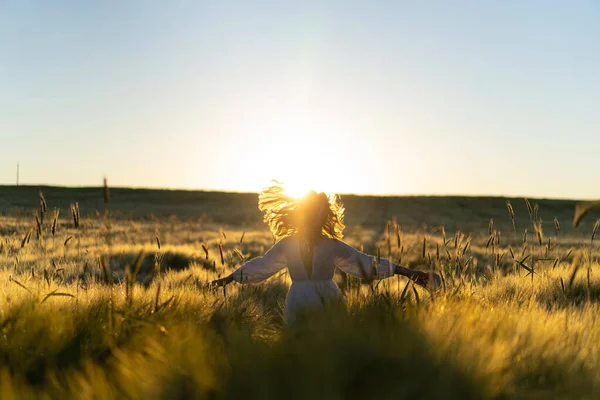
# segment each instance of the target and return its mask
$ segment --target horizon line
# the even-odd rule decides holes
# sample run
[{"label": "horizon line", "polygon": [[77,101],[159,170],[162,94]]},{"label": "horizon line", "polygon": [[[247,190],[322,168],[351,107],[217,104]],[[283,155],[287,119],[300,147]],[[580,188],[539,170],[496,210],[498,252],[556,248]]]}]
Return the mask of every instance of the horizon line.
[{"label": "horizon line", "polygon": [[[554,200],[567,201],[586,201],[597,200],[597,198],[580,198],[558,197],[545,197],[517,195],[491,194],[463,194],[449,193],[445,194],[439,193],[402,193],[404,194],[394,193],[381,194],[375,193],[345,193],[331,192],[343,196],[376,197],[462,197],[483,198],[487,197],[492,198],[521,199]],[[231,189],[197,188],[177,188],[159,187],[137,186],[109,186],[109,189],[120,189],[158,191],[176,191],[199,192],[224,193],[233,194],[257,194],[261,191],[243,191]],[[39,187],[69,189],[103,189],[102,185],[95,186],[91,185],[75,185],[71,186],[52,184],[34,184],[28,183],[26,184],[0,184],[0,188]]]}]

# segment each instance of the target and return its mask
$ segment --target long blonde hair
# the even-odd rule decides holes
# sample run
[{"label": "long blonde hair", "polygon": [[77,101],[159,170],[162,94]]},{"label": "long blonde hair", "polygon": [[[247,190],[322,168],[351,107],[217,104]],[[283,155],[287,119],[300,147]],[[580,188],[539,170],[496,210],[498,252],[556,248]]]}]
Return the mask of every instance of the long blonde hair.
[{"label": "long blonde hair", "polygon": [[300,199],[287,195],[282,183],[276,182],[263,190],[259,195],[258,207],[264,214],[264,219],[274,236],[279,237],[288,236],[298,232],[300,221],[305,219],[305,214],[313,212],[322,206],[325,212],[320,225],[321,234],[331,238],[342,239],[345,226],[343,222],[344,208],[339,197],[334,194],[317,193],[313,190]]}]

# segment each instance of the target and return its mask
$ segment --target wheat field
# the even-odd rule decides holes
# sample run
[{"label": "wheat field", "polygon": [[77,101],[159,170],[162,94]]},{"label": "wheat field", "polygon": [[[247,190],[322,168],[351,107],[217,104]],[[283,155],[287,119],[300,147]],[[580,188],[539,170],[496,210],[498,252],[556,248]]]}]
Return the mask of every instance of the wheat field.
[{"label": "wheat field", "polygon": [[232,285],[214,291],[206,284],[267,250],[275,240],[262,223],[254,194],[192,192],[14,187],[0,187],[0,399],[176,399],[180,398],[311,399],[482,399],[521,398],[592,399],[600,397],[600,237],[598,215],[590,215],[575,232],[571,227],[574,201],[489,198],[398,198],[342,196],[347,208],[346,241],[359,248],[417,269],[438,271],[444,278],[443,290],[434,293],[415,286],[401,276],[369,284],[340,273],[335,277],[346,300],[346,308],[330,308],[325,313],[305,316],[294,326],[285,326],[282,314],[289,278],[284,271],[261,285]]}]

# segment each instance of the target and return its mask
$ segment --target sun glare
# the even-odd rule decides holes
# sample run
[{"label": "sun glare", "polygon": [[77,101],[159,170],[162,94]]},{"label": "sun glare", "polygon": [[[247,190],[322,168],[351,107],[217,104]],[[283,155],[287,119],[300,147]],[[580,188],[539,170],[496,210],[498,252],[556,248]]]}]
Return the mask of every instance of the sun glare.
[{"label": "sun glare", "polygon": [[277,181],[281,182],[286,194],[296,198],[300,198],[307,194],[311,190],[318,192],[325,192],[327,193],[336,191],[335,183],[329,173],[323,169],[327,168],[319,163],[298,163],[285,168],[279,169],[275,178]]},{"label": "sun glare", "polygon": [[272,179],[282,183],[287,195],[300,198],[311,190],[328,193],[355,193],[360,190],[364,182],[373,181],[354,168],[355,164],[345,159],[348,143],[338,142],[342,133],[338,127],[324,115],[316,115],[312,113],[291,113],[279,112],[258,121],[250,133],[244,135],[254,139],[247,142],[248,149],[254,150],[262,156],[257,157],[253,156],[248,160],[260,173],[253,177],[257,191],[268,185]]},{"label": "sun glare", "polygon": [[297,198],[301,198],[305,195],[311,190],[316,190],[315,188],[311,187],[309,182],[304,181],[300,180],[287,180],[283,181],[285,190],[288,195]]}]

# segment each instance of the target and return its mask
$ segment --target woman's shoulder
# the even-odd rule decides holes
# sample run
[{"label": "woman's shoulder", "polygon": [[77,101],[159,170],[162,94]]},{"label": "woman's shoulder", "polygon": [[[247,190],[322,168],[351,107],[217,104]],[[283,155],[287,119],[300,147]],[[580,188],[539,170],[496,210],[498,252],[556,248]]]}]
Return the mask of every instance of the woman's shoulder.
[{"label": "woman's shoulder", "polygon": [[[314,244],[319,247],[336,247],[340,246],[344,247],[349,245],[339,239],[323,236]],[[274,246],[288,247],[293,246],[297,246],[301,244],[302,238],[298,237],[298,235],[289,235],[280,239],[276,242]]]},{"label": "woman's shoulder", "polygon": [[[288,235],[278,240],[274,245],[288,246],[293,245],[293,246],[303,243],[303,239],[297,235]],[[317,240],[316,245],[319,246],[336,245],[334,244],[344,243],[334,238],[323,236]]]},{"label": "woman's shoulder", "polygon": [[325,236],[321,238],[317,244],[318,247],[327,249],[332,251],[339,248],[340,247],[344,247],[345,243],[338,239]]},{"label": "woman's shoulder", "polygon": [[325,247],[331,252],[341,257],[347,257],[353,254],[356,250],[354,247],[340,239],[332,238],[327,237],[323,242],[323,247]]},{"label": "woman's shoulder", "polygon": [[335,238],[323,236],[322,243],[333,246],[347,246],[347,245],[343,240]]},{"label": "woman's shoulder", "polygon": [[281,249],[289,249],[290,247],[297,246],[299,242],[298,241],[299,239],[294,235],[289,235],[281,238],[277,240],[273,247],[277,247]]}]

